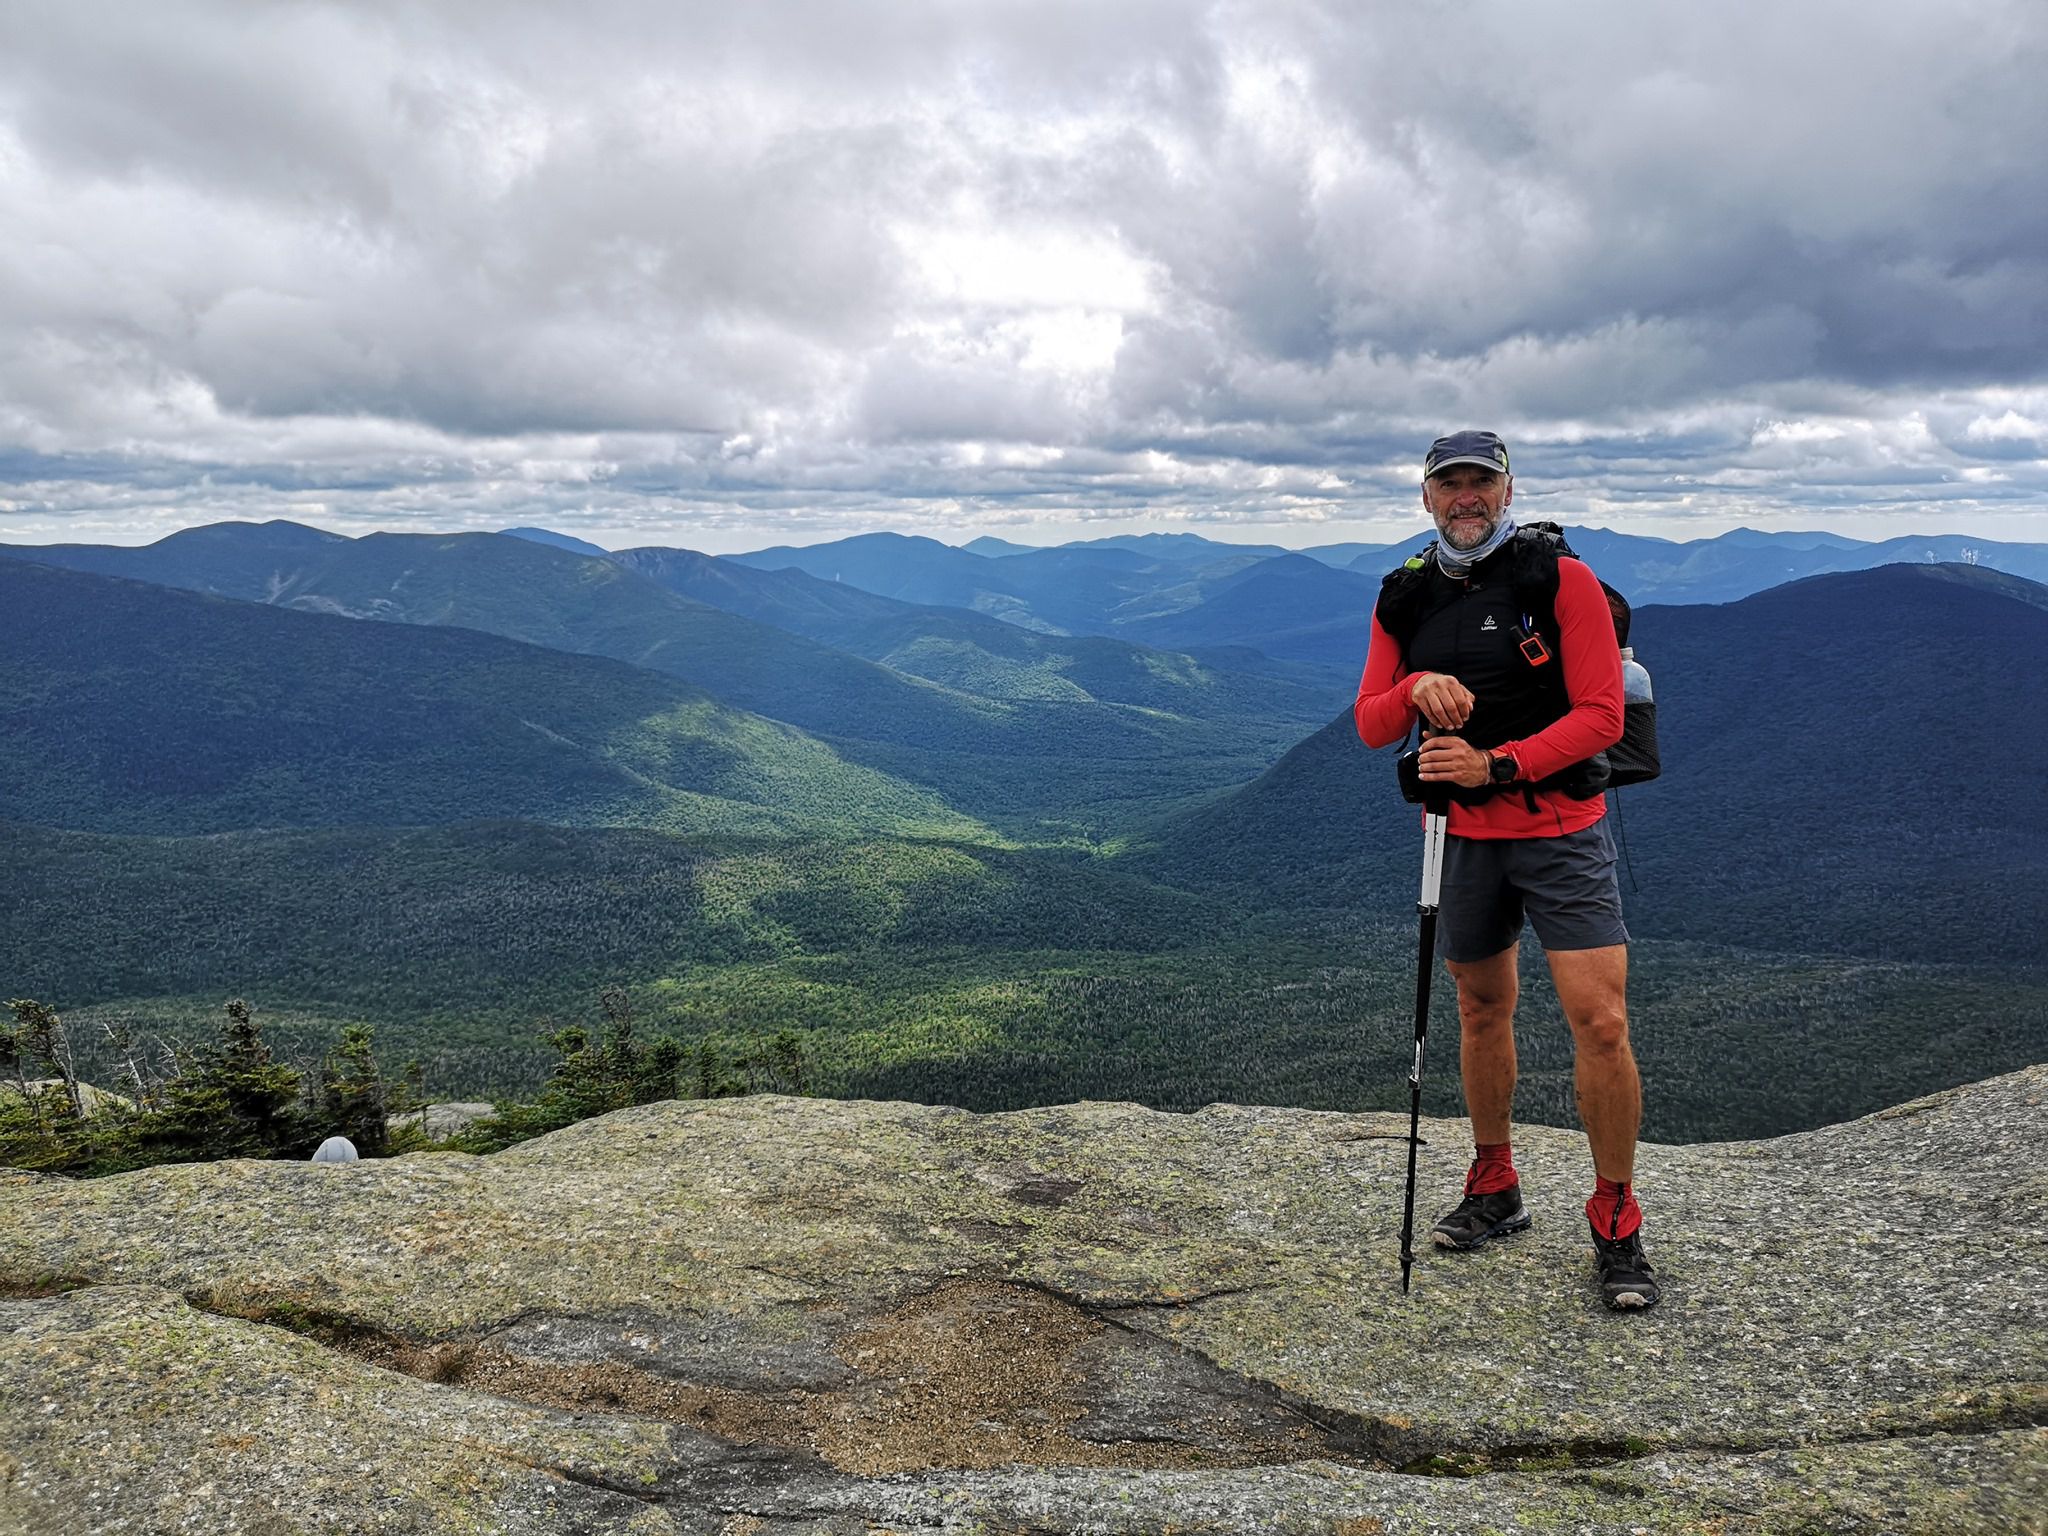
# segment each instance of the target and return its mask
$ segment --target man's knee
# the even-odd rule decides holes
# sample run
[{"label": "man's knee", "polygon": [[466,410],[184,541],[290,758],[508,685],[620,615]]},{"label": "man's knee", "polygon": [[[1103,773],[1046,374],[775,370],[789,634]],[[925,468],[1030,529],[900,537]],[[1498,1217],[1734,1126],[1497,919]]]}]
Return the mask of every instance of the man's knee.
[{"label": "man's knee", "polygon": [[1624,945],[1596,949],[1548,952],[1548,959],[1561,1004],[1580,1053],[1600,1057],[1622,1057],[1628,1053],[1628,1021],[1626,1001],[1627,951]]},{"label": "man's knee", "polygon": [[1625,1007],[1618,1003],[1600,1003],[1570,1019],[1576,1050],[1597,1057],[1621,1058],[1629,1052],[1628,1021]]},{"label": "man's knee", "polygon": [[1461,1026],[1467,1034],[1480,1034],[1511,1030],[1517,1001],[1515,993],[1492,993],[1481,996],[1470,995],[1461,989],[1459,997],[1459,1014]]}]

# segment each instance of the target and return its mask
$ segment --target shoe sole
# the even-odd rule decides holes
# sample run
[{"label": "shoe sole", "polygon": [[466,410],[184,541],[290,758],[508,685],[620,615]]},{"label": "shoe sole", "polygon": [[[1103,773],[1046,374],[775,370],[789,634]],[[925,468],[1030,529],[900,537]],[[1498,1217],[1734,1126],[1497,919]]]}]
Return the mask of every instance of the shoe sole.
[{"label": "shoe sole", "polygon": [[1461,1242],[1441,1230],[1432,1230],[1430,1237],[1434,1246],[1453,1251],[1472,1251],[1493,1238],[1509,1235],[1528,1229],[1532,1224],[1532,1217],[1525,1211],[1519,1216],[1500,1223],[1467,1241]]}]

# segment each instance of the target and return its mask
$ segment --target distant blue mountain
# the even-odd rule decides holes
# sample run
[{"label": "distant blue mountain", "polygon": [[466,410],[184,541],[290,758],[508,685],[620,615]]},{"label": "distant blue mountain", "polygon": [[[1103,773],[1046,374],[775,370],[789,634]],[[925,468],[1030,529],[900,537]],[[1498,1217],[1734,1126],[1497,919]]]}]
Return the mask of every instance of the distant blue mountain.
[{"label": "distant blue mountain", "polygon": [[1141,535],[1121,535],[1070,543],[1061,547],[1072,549],[1125,549],[1156,558],[1184,562],[1205,562],[1228,556],[1270,557],[1292,552],[1281,546],[1268,544],[1256,545],[1220,542],[1189,533],[1149,533]]},{"label": "distant blue mountain", "polygon": [[[1824,532],[1769,533],[1743,528],[1709,539],[1682,542],[1567,524],[1566,538],[1599,575],[1635,603],[1726,603],[1805,577],[1905,563],[1953,562],[1979,565],[2036,581],[2048,581],[2048,545],[1998,542],[1961,535],[1908,536],[1879,542],[1861,542]],[[1375,575],[1397,563],[1388,550],[1359,555],[1349,568]],[[1426,544],[1426,531],[1394,549]]]},{"label": "distant blue mountain", "polygon": [[1386,546],[1354,542],[1317,546],[1297,551],[1270,544],[1248,545],[1214,541],[1195,534],[1155,534],[1121,535],[1096,540],[1074,541],[1058,546],[1025,545],[989,536],[981,536],[961,546],[966,551],[989,558],[1034,553],[1053,547],[1069,549],[1124,548],[1165,560],[1198,563],[1234,556],[1270,557],[1297,552],[1335,566],[1344,566],[1364,552],[1377,550]]},{"label": "distant blue mountain", "polygon": [[1209,545],[1218,554],[1215,563],[1167,558],[1114,541],[1094,541],[989,558],[927,538],[879,532],[807,547],[781,547],[724,558],[763,570],[794,569],[881,595],[923,605],[966,608],[1030,628],[1053,633],[1114,635],[1130,619],[1195,604],[1204,576],[1239,569],[1263,557],[1231,546]]},{"label": "distant blue mountain", "polygon": [[1036,617],[1007,569],[1011,559],[988,559],[926,537],[884,533],[865,534],[811,546],[781,546],[723,557],[736,563],[767,571],[796,569],[827,581],[842,582],[874,594],[920,604],[968,608],[1036,628],[1057,627]]},{"label": "distant blue mountain", "polygon": [[601,547],[583,540],[542,528],[526,527],[516,527],[500,530],[503,534],[565,549],[581,554],[603,558],[608,556],[609,552]]},{"label": "distant blue mountain", "polygon": [[1023,545],[990,536],[980,536],[962,546],[966,551],[988,558],[999,558],[1009,555],[1027,553],[1045,546]]},{"label": "distant blue mountain", "polygon": [[1265,680],[1230,675],[1227,661],[1210,670],[1191,666],[1186,658],[1114,638],[1046,634],[963,608],[912,604],[791,569],[763,570],[728,559],[682,550],[652,548],[620,551],[611,558],[683,597],[756,620],[929,681],[994,697],[1088,699],[1199,716],[1273,717],[1308,728],[1326,713],[1329,696],[1271,681],[1270,658],[1254,656],[1248,669]]},{"label": "distant blue mountain", "polygon": [[1856,548],[1861,542],[1841,535],[1817,530],[1773,533],[1741,527],[1719,536],[1722,541],[1731,545],[1765,547],[1775,544],[1781,547],[1806,549],[1828,547],[1844,549]]},{"label": "distant blue mountain", "polygon": [[1378,554],[1398,546],[1388,544],[1347,542],[1342,543],[1307,547],[1297,552],[1333,566],[1341,568],[1348,567],[1362,556],[1369,554]]},{"label": "distant blue mountain", "polygon": [[1227,646],[1250,648],[1282,661],[1312,664],[1353,683],[1364,659],[1379,582],[1360,573],[1335,569],[1304,555],[1290,553],[1223,574],[1208,584],[1200,602],[1176,612],[1139,620],[1122,627],[1118,632],[1153,646],[1207,653]]},{"label": "distant blue mountain", "polygon": [[[1173,684],[1184,704],[1165,707],[1147,679],[1148,666],[1178,677],[1179,664],[1078,646],[1017,646],[968,618],[932,612],[959,609],[1051,638],[1097,637],[1197,658],[1208,667],[1342,692],[1358,678],[1380,575],[1429,541],[1420,527],[1389,546],[1332,546],[1311,553],[1221,543],[1192,534],[1127,535],[1036,549],[993,540],[1008,553],[987,554],[890,532],[714,559],[684,551],[635,551],[631,560],[541,529],[513,530],[510,547],[629,565],[672,593],[803,636],[853,656],[964,692],[998,698],[1114,702],[1191,714],[1185,700],[1235,698],[1229,688]],[[389,591],[358,574],[336,589],[343,567],[359,568],[379,535],[353,554],[341,536],[281,521],[187,529],[144,549],[58,545],[0,550],[32,560],[253,599],[464,623],[544,643],[564,643],[536,625],[564,595],[507,564],[488,583],[467,585],[441,609],[428,606],[422,586],[470,535],[414,535],[418,573],[380,573]],[[1636,605],[1731,603],[1793,580],[1896,563],[1957,562],[2048,581],[2048,546],[1937,535],[1864,543],[1826,532],[1767,533],[1749,528],[1686,543],[1597,527],[1567,528],[1577,552]],[[796,683],[760,662],[783,643],[771,635],[743,644],[699,644],[652,662],[759,711],[811,728],[847,733],[856,722],[822,719],[784,695]],[[599,620],[579,615],[571,645],[638,660],[619,614],[602,637],[581,627]],[[713,660],[747,661],[745,682],[707,669]],[[752,687],[771,674],[785,681],[773,699]],[[498,594],[486,615],[470,607],[484,590]],[[1300,705],[1290,698],[1278,713],[1297,719]],[[1332,565],[1330,554],[1350,550],[1349,565]]]},{"label": "distant blue mountain", "polygon": [[[1829,572],[1869,569],[1905,561],[1975,563],[2033,580],[2048,580],[2048,544],[2001,542],[1960,535],[1906,536],[1873,543],[1818,529],[1775,533],[1742,527],[1716,537],[1682,542],[1597,527],[1566,525],[1573,547],[1634,603],[1716,603],[1733,601],[1782,583]],[[1409,536],[1384,544],[1340,543],[1293,551],[1276,546],[1223,543],[1188,533],[1123,535],[1038,549],[988,537],[975,540],[962,551],[1005,562],[1016,557],[1123,550],[1152,560],[1155,588],[1178,588],[1186,575],[1205,583],[1223,569],[1243,569],[1257,560],[1293,555],[1376,577],[1429,542],[1433,532],[1420,525]],[[1088,615],[1069,607],[1059,627],[1098,632],[1134,617],[1151,617],[1161,605],[1123,590],[1117,612]],[[1165,608],[1187,607],[1186,593]]]}]

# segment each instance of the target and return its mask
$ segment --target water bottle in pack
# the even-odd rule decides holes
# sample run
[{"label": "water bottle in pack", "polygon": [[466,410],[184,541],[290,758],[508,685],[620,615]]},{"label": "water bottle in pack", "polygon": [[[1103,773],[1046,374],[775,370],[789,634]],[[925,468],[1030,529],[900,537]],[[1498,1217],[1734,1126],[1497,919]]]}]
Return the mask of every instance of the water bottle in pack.
[{"label": "water bottle in pack", "polygon": [[1622,739],[1607,750],[1610,769],[1610,787],[1657,779],[1661,769],[1656,732],[1656,708],[1650,676],[1646,668],[1634,658],[1632,646],[1621,646],[1624,693],[1624,723]]}]

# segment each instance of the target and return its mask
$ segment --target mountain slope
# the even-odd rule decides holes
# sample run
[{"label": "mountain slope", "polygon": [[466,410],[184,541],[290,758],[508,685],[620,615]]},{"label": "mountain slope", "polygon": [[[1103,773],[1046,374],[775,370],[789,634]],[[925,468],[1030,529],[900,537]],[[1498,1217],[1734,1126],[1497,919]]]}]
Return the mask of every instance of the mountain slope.
[{"label": "mountain slope", "polygon": [[1008,562],[991,560],[927,538],[877,532],[804,548],[781,546],[724,557],[736,563],[767,570],[795,569],[827,581],[842,582],[878,595],[921,604],[968,608],[1034,627],[1048,627],[1032,615],[1030,606],[1005,570]]},{"label": "mountain slope", "polygon": [[[1295,552],[1278,545],[1224,543],[1193,534],[1150,533],[1139,535],[1120,535],[1095,540],[1073,541],[1055,547],[1073,549],[1116,547],[1131,549],[1161,559],[1203,564],[1236,555],[1262,559],[1293,553],[1302,553],[1334,566],[1344,567],[1367,551],[1375,551],[1387,546],[1353,542],[1308,547]],[[1047,547],[1021,544],[984,535],[960,546],[970,553],[992,558],[1031,553]]]},{"label": "mountain slope", "polygon": [[1252,722],[1286,723],[1294,734],[1323,718],[1330,694],[1219,668],[1191,666],[1185,656],[1110,638],[1044,634],[964,609],[903,603],[790,569],[766,571],[685,550],[635,548],[613,558],[684,597],[758,620],[928,681],[997,698],[1032,698],[1124,704],[1243,726]]},{"label": "mountain slope", "polygon": [[582,555],[601,558],[607,557],[609,552],[600,546],[543,528],[529,527],[514,527],[498,531],[508,536],[524,538],[540,543],[569,550]]},{"label": "mountain slope", "polygon": [[481,630],[560,650],[605,656],[675,675],[754,712],[820,731],[904,742],[951,741],[985,728],[991,713],[979,700],[961,697],[718,608],[687,600],[614,562],[515,537],[494,534],[322,536],[316,544],[277,533],[296,525],[222,524],[183,532],[136,550],[64,545],[0,550],[17,558],[117,574],[225,596],[348,617]]},{"label": "mountain slope", "polygon": [[[216,525],[141,549],[15,548],[0,552],[25,560],[88,564],[204,590],[352,617],[479,629],[566,651],[607,656],[679,677],[742,709],[827,737],[842,756],[930,789],[975,819],[1001,818],[1013,830],[1080,826],[1094,833],[1257,771],[1300,730],[1300,708],[1205,720],[1058,691],[1051,697],[997,699],[938,685],[676,594],[635,569],[525,540],[489,534],[369,536],[308,544],[247,525]],[[1206,697],[1205,679],[1194,677],[1183,696]],[[1201,672],[1177,657],[1169,666]]]},{"label": "mountain slope", "polygon": [[117,576],[256,601],[281,601],[306,570],[319,568],[329,556],[354,542],[345,536],[279,519],[261,523],[227,522],[179,530],[143,547],[70,544],[22,546],[0,545],[0,556],[104,575]]},{"label": "mountain slope", "polygon": [[[1665,777],[1619,795],[1621,829],[1634,877],[1623,881],[1634,932],[1774,949],[1925,958],[2039,959],[2048,912],[2048,686],[2037,660],[2048,653],[2048,591],[2012,577],[1963,566],[1898,566],[1814,578],[1729,605],[1638,609],[1634,641],[1657,686]],[[1250,785],[1174,821],[1142,863],[1156,875],[1295,907],[1361,905],[1396,912],[1411,902],[1420,859],[1415,810],[1397,799],[1391,750],[1373,754],[1358,743],[1347,711]]]},{"label": "mountain slope", "polygon": [[927,605],[968,608],[1032,629],[1119,636],[1148,644],[1155,642],[1127,625],[1199,604],[1209,584],[1265,561],[1264,551],[1239,546],[1112,539],[1030,550],[989,558],[924,539],[877,533],[800,549],[780,548],[724,558],[767,569],[793,568],[880,594]]},{"label": "mountain slope", "polygon": [[501,815],[583,824],[634,823],[684,829],[798,833],[845,829],[971,835],[976,828],[933,797],[854,764],[796,729],[744,714],[677,680],[599,658],[576,656],[462,630],[358,623],[16,561],[0,561],[0,801],[13,819],[84,830],[192,835],[240,828],[443,822]]},{"label": "mountain slope", "polygon": [[1177,648],[1250,647],[1282,661],[1312,663],[1355,682],[1369,642],[1371,613],[1379,591],[1378,579],[1332,568],[1303,555],[1286,555],[1228,574],[1210,583],[1201,601],[1183,611],[1123,625],[1120,633],[1144,643]]}]

